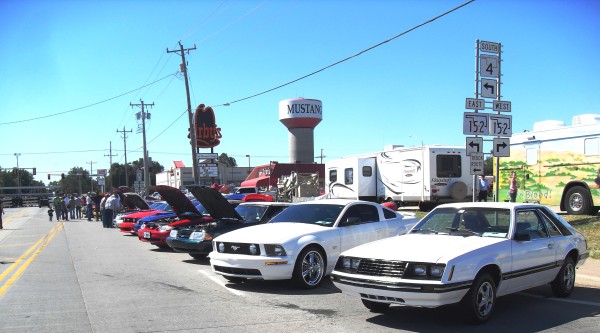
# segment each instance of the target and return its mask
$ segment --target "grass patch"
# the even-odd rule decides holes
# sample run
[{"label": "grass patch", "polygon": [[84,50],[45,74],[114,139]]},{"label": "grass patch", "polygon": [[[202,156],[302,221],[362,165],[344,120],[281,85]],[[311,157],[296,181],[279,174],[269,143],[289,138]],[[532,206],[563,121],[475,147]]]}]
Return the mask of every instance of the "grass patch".
[{"label": "grass patch", "polygon": [[[586,239],[591,258],[598,260],[600,260],[600,216],[573,215],[558,214],[567,221],[580,232],[583,234]],[[416,216],[420,219],[427,214],[425,212],[416,211]]]}]

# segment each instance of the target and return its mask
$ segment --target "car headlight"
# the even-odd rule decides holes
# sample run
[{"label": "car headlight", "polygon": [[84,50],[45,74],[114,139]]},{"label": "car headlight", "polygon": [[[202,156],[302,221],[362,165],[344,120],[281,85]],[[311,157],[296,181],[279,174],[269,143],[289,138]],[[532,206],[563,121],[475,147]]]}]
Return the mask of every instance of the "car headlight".
[{"label": "car headlight", "polygon": [[250,254],[255,255],[256,255],[258,250],[258,246],[255,244],[250,244],[248,248]]},{"label": "car headlight", "polygon": [[145,229],[146,228],[146,224],[145,223],[141,225],[140,228],[141,229]]},{"label": "car headlight", "polygon": [[174,238],[176,238],[178,233],[178,231],[176,230],[171,230],[169,237]]},{"label": "car headlight", "polygon": [[267,256],[285,256],[287,255],[285,250],[282,245],[276,244],[265,244],[265,252]]},{"label": "car headlight", "polygon": [[404,278],[422,279],[435,280],[440,280],[444,272],[446,266],[443,264],[421,263],[409,263],[403,275]]},{"label": "car headlight", "polygon": [[336,264],[336,269],[340,271],[343,271],[349,273],[356,273],[360,264],[361,260],[360,258],[359,258],[340,256]]},{"label": "car headlight", "polygon": [[173,229],[173,227],[168,225],[165,225],[161,226],[157,229],[160,231],[169,231]]},{"label": "car headlight", "polygon": [[225,247],[224,243],[220,242],[218,242],[216,247],[218,252],[222,253],[225,252]]}]

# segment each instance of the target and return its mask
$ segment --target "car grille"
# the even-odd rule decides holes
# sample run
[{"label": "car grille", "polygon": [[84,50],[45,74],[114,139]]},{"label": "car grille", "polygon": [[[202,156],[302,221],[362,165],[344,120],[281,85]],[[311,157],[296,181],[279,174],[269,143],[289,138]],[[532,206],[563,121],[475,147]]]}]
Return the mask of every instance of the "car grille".
[{"label": "car grille", "polygon": [[402,278],[407,265],[407,262],[397,261],[380,260],[372,259],[361,259],[360,263],[358,267],[357,274],[361,274],[375,276],[394,277],[398,278]]},{"label": "car grille", "polygon": [[190,236],[192,232],[194,232],[195,229],[188,228],[178,229],[177,238],[180,239],[189,239]]},{"label": "car grille", "polygon": [[214,270],[219,272],[233,274],[239,275],[254,276],[261,276],[260,270],[254,269],[234,268],[230,267],[226,267],[215,265]]},{"label": "car grille", "polygon": [[[226,246],[224,246],[224,250],[223,252],[219,251],[219,252],[224,253],[236,254],[245,255],[255,255],[257,256],[261,254],[260,248],[258,244],[242,243],[222,243]],[[256,253],[251,253],[249,249],[251,245],[254,245],[256,249]]]}]

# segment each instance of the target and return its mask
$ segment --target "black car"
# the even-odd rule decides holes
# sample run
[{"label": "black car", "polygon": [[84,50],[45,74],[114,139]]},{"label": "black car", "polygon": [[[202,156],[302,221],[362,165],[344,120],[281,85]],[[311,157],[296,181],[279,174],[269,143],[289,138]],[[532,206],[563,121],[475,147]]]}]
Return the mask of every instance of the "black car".
[{"label": "black car", "polygon": [[205,187],[190,187],[189,190],[202,204],[207,210],[214,220],[206,224],[191,226],[185,226],[173,229],[167,239],[167,243],[174,251],[179,252],[188,253],[194,258],[198,259],[205,258],[212,250],[212,239],[220,235],[230,231],[250,226],[261,224],[266,222],[283,210],[291,205],[291,203],[281,202],[248,202],[242,203],[234,207],[217,191],[211,188]]}]

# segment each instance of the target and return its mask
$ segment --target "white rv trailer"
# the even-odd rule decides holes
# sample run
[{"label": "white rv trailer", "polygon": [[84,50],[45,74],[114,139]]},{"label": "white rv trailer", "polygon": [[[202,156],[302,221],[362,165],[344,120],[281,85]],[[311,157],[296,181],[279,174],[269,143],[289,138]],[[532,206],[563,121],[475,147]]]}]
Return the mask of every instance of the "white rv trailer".
[{"label": "white rv trailer", "polygon": [[517,201],[530,202],[538,202],[542,204],[557,206],[571,214],[596,214],[600,207],[600,180],[599,176],[600,158],[600,115],[596,114],[575,115],[572,119],[572,125],[566,126],[563,121],[551,120],[536,122],[531,131],[513,134],[510,141],[510,157],[503,157],[499,159],[499,170],[498,185],[500,202],[509,200],[508,193],[510,175],[512,171],[516,172],[520,187],[517,192]]},{"label": "white rv trailer", "polygon": [[438,204],[448,202],[467,201],[471,200],[473,191],[473,181],[469,171],[470,160],[466,153],[465,147],[451,146],[432,145],[415,147],[386,146],[384,151],[353,156],[325,162],[325,173],[327,197],[334,198],[353,198],[377,202],[393,200],[403,206],[412,205],[418,205],[421,210],[429,210]]}]

